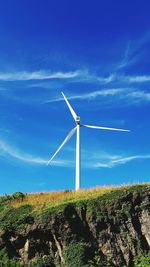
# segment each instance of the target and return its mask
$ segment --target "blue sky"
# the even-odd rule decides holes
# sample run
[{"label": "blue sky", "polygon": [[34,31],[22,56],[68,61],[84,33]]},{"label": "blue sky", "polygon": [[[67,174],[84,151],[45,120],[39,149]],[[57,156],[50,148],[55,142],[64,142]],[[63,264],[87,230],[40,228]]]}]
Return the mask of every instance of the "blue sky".
[{"label": "blue sky", "polygon": [[130,129],[132,133],[114,132],[109,132],[84,128],[81,131],[82,173],[81,187],[86,188],[102,185],[124,184],[149,181],[150,151],[149,139],[150,133],[149,117],[150,113],[150,20],[149,11],[150,5],[149,1],[128,1],[94,0],[72,1],[68,0],[20,1],[1,1],[0,14],[0,177],[1,183],[0,194],[11,193],[15,191],[32,192],[70,189],[74,189],[75,179],[75,136],[71,139],[57,156],[51,166],[47,166],[46,164],[68,133],[74,126],[74,122],[62,97],[61,90],[65,93],[77,114],[80,114],[82,123]]}]

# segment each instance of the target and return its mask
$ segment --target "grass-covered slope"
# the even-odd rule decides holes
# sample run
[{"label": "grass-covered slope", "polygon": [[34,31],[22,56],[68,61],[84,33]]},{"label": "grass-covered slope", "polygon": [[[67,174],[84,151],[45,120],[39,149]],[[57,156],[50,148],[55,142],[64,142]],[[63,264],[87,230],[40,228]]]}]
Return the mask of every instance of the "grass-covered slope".
[{"label": "grass-covered slope", "polygon": [[[0,196],[0,229],[8,229],[12,228],[15,229],[23,224],[28,223],[30,224],[35,218],[37,220],[43,217],[45,217],[46,213],[51,214],[56,214],[64,211],[65,207],[69,205],[73,205],[79,207],[86,203],[89,213],[93,211],[100,214],[103,208],[112,206],[116,203],[117,206],[119,199],[124,197],[131,193],[137,194],[145,190],[150,189],[150,184],[148,183],[146,184],[142,184],[117,187],[102,187],[88,190],[72,191],[65,191],[45,193],[25,194],[18,192],[11,195]],[[128,212],[130,204],[124,210],[119,212]],[[105,215],[102,211],[102,216],[106,216]]]},{"label": "grass-covered slope", "polygon": [[[48,193],[30,194],[25,195],[21,193],[16,193],[10,196],[6,195],[0,197],[0,260],[4,263],[0,266],[9,266],[9,262],[11,261],[10,267],[14,264],[21,264],[24,266],[29,266],[38,260],[40,265],[34,266],[58,266],[73,267],[74,262],[78,262],[78,267],[87,266],[85,267],[102,266],[133,266],[134,259],[138,255],[149,252],[149,236],[145,232],[149,229],[150,189],[150,184],[146,184],[117,187],[104,187],[88,190],[82,190],[77,192],[69,191]],[[135,266],[142,266],[138,258]],[[48,261],[44,264],[44,259]],[[16,258],[18,263],[13,259]]]}]

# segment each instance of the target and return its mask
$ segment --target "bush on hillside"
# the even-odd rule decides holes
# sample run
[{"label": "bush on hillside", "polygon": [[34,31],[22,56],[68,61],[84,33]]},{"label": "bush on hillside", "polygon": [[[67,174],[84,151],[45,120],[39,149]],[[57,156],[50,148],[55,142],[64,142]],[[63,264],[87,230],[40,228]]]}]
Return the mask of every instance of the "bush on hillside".
[{"label": "bush on hillside", "polygon": [[150,266],[150,253],[149,251],[146,255],[146,253],[140,257],[136,257],[134,260],[134,267],[146,267]]},{"label": "bush on hillside", "polygon": [[13,192],[12,199],[19,200],[23,200],[23,199],[25,196],[26,195],[21,192],[15,192],[14,194]]},{"label": "bush on hillside", "polygon": [[2,249],[1,251],[0,249],[0,266],[7,267],[19,267],[23,266],[21,264],[16,258],[10,259],[9,258],[5,250],[6,249]]},{"label": "bush on hillside", "polygon": [[72,241],[65,249],[64,253],[65,267],[86,267],[90,266],[86,264],[87,261],[86,256],[86,251],[88,247],[88,244],[81,241],[79,242]]}]

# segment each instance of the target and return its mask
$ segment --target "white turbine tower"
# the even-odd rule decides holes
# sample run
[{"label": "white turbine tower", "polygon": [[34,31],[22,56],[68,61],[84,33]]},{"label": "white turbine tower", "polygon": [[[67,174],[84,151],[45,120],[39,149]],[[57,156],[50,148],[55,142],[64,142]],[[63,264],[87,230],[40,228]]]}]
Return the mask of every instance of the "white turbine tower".
[{"label": "white turbine tower", "polygon": [[105,130],[116,131],[129,132],[130,130],[121,129],[105,127],[101,126],[97,126],[82,124],[80,122],[80,117],[78,116],[77,115],[71,106],[69,102],[63,93],[62,91],[62,94],[71,113],[76,124],[76,127],[71,130],[61,145],[57,150],[55,153],[48,162],[48,164],[50,163],[62,148],[69,140],[74,134],[76,132],[77,132],[76,137],[76,174],[75,189],[78,190],[80,189],[80,168],[81,164],[80,157],[80,127],[85,127],[89,128]]}]

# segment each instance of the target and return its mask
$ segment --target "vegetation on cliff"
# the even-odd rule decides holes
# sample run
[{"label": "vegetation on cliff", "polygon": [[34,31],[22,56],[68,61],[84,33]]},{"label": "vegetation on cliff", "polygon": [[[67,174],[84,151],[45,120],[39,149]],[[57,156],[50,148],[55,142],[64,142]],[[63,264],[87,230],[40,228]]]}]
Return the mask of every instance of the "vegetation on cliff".
[{"label": "vegetation on cliff", "polygon": [[20,192],[0,197],[0,266],[49,266],[54,267],[59,266],[68,267],[79,266],[77,267],[124,266],[146,267],[150,266],[150,256],[149,252],[150,238],[149,234],[150,212],[150,184],[144,184],[142,185],[137,185],[117,187],[104,187],[91,190],[82,190],[78,192],[67,191],[61,192],[30,194],[25,195]]}]

